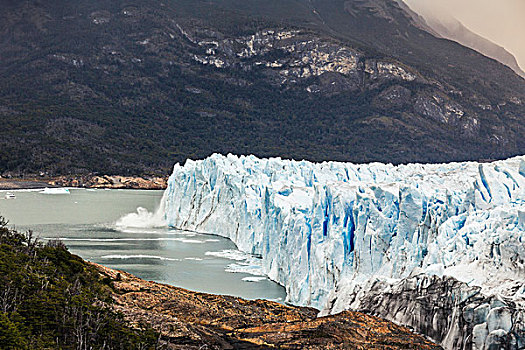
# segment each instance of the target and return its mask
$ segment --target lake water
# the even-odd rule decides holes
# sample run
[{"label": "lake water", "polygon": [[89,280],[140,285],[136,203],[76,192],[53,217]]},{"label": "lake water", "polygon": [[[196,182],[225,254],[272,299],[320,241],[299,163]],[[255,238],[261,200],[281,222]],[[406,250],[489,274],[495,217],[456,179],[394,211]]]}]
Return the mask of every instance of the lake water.
[{"label": "lake water", "polygon": [[167,228],[129,227],[125,225],[126,214],[137,212],[137,208],[141,207],[141,215],[134,215],[135,220],[148,212],[154,212],[161,200],[163,191],[128,190],[99,190],[71,189],[69,194],[45,193],[41,191],[9,191],[16,195],[16,199],[4,199],[6,191],[0,191],[0,215],[4,216],[15,228],[22,231],[31,230],[42,239],[61,239],[68,247],[71,252],[87,260],[113,268],[129,272],[141,278],[208,293],[233,295],[249,299],[259,298],[280,301],[284,300],[285,292],[282,287],[258,274],[257,259],[239,252],[231,241],[221,237],[182,231]]}]

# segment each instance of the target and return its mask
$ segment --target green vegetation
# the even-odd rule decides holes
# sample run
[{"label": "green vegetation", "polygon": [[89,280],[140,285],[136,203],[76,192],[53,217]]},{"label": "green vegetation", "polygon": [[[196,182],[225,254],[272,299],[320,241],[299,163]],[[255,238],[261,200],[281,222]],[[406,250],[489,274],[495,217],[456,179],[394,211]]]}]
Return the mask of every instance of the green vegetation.
[{"label": "green vegetation", "polygon": [[[473,159],[502,158],[525,152],[525,82],[506,67],[471,50],[450,41],[436,38],[416,27],[393,1],[374,1],[371,7],[367,1],[272,0],[268,1],[202,0],[146,1],[51,0],[47,1],[7,1],[0,13],[0,119],[0,173],[23,173],[78,174],[92,172],[122,174],[168,173],[175,162],[183,162],[188,158],[203,158],[214,152],[288,157],[298,159],[364,162],[434,162]],[[331,93],[326,89],[320,93],[308,93],[306,89],[310,84],[322,85],[320,77],[283,85],[275,81],[280,72],[254,64],[259,58],[238,60],[231,67],[222,69],[200,64],[192,57],[206,54],[206,47],[198,44],[199,38],[236,40],[266,29],[283,30],[301,29],[320,41],[345,45],[359,51],[367,58],[392,59],[420,73],[425,82],[401,83],[412,93],[400,107],[394,110],[378,97],[396,81],[371,82],[364,79],[362,88]],[[431,101],[441,95],[460,105],[467,116],[477,121],[476,130],[467,136],[462,126],[440,123],[417,112],[413,106],[421,95]],[[285,53],[276,50],[268,52],[267,59],[280,59]],[[372,11],[374,4],[384,7],[384,11]]]},{"label": "green vegetation", "polygon": [[25,235],[9,229],[4,219],[0,217],[0,349],[9,349],[155,349],[157,341],[156,333],[146,327],[141,331],[132,329],[125,325],[122,316],[111,310],[111,286],[109,281],[103,280],[94,268],[77,256],[70,254],[61,242],[51,242],[43,244],[32,238],[30,233]]}]

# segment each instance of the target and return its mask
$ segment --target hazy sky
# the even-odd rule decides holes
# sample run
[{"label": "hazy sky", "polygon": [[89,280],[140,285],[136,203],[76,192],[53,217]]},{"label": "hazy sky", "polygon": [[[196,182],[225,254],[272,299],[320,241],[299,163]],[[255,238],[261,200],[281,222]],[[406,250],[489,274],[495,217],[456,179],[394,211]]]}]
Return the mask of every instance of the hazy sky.
[{"label": "hazy sky", "polygon": [[404,0],[411,8],[417,12],[423,12],[420,10],[442,11],[446,11],[460,21],[471,30],[484,37],[504,47],[516,57],[521,67],[525,70],[525,0]]}]

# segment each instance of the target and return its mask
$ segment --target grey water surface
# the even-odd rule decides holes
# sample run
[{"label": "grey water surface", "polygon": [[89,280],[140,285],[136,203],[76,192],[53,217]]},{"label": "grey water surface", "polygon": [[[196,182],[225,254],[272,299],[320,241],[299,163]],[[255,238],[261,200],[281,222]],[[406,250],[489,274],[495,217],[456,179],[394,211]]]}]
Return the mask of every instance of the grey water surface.
[{"label": "grey water surface", "polygon": [[[0,191],[0,214],[8,220],[10,226],[22,231],[33,230],[35,235],[43,239],[61,239],[72,253],[76,254],[87,260],[132,273],[141,278],[207,293],[232,295],[250,299],[259,298],[280,301],[284,300],[286,295],[284,289],[276,283],[262,277],[258,278],[245,273],[233,273],[225,271],[230,264],[237,263],[220,255],[241,255],[230,240],[217,236],[188,232],[161,227],[130,227],[116,225],[117,221],[127,214],[137,211],[138,207],[144,208],[141,214],[154,212],[158,206],[164,191],[131,190],[100,190],[70,189],[68,194],[45,194],[41,191],[8,191],[16,195],[16,199],[4,199],[6,191]],[[136,215],[135,220],[140,219],[141,215]],[[227,254],[214,253],[223,251]]]}]

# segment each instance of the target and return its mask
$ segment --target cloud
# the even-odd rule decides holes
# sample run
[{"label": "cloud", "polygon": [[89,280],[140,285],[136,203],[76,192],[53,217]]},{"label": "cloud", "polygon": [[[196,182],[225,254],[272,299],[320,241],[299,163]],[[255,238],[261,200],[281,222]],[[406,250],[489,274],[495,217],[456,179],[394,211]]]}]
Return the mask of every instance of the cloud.
[{"label": "cloud", "polygon": [[433,16],[439,18],[454,17],[471,30],[501,46],[505,47],[508,51],[515,55],[521,67],[525,69],[525,0],[404,0],[412,9],[425,17]]}]

